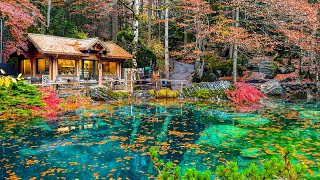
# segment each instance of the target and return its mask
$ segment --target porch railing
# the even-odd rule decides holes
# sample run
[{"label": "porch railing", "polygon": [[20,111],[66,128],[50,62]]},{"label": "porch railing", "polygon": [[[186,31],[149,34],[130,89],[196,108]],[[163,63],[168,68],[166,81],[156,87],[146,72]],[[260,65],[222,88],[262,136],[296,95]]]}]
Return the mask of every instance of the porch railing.
[{"label": "porch railing", "polygon": [[137,80],[124,80],[126,79],[113,80],[109,79],[111,80],[96,81],[92,81],[88,80],[84,81],[75,81],[73,80],[61,82],[43,82],[45,83],[37,82],[29,82],[29,83],[38,87],[44,86],[47,87],[51,87],[55,89],[58,93],[66,93],[74,91],[88,92],[90,86],[99,85],[105,86],[109,87],[114,90],[119,91],[131,92],[132,93],[137,90],[157,90],[161,89],[168,88],[175,90],[180,90],[183,88],[187,87],[189,83],[185,80],[177,80],[159,79],[155,81],[147,80],[143,79]]}]

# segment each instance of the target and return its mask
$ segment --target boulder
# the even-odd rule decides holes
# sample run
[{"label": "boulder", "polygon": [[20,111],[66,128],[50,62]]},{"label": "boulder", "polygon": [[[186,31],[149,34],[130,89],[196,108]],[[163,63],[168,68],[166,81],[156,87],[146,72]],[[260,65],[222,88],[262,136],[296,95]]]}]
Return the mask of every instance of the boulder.
[{"label": "boulder", "polygon": [[278,81],[275,80],[271,80],[262,84],[261,85],[261,90],[264,94],[273,96],[277,96],[281,95],[280,96],[284,95],[285,91],[284,90]]},{"label": "boulder", "polygon": [[279,70],[282,74],[285,74],[287,72],[287,68],[285,67],[280,67]]},{"label": "boulder", "polygon": [[273,62],[272,57],[265,56],[263,57],[257,57],[250,60],[249,60],[247,68],[253,71],[262,73],[266,75],[266,78],[270,79],[273,78],[276,73],[277,68],[275,66]]}]

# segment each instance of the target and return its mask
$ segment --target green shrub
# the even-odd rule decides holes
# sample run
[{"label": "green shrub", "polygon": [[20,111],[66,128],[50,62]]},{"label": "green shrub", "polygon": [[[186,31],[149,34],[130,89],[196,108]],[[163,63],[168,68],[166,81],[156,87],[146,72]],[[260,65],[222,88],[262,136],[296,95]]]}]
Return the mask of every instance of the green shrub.
[{"label": "green shrub", "polygon": [[149,90],[149,95],[151,96],[155,96],[155,90]]},{"label": "green shrub", "polygon": [[[153,52],[152,50],[142,43],[140,39],[139,39],[138,43],[137,56],[137,61],[138,67],[154,67],[156,62],[156,56]],[[116,43],[129,52],[132,52],[133,49],[132,42],[134,38],[134,36],[131,32],[127,31],[119,31],[119,33],[117,35],[117,39]],[[131,68],[133,67],[132,60],[127,60],[129,61],[124,61],[122,65],[123,68]],[[151,65],[150,63],[151,61]]]},{"label": "green shrub", "polygon": [[[293,146],[289,146],[285,148],[282,157],[272,157],[270,160],[266,161],[259,166],[255,163],[251,163],[250,166],[243,170],[239,170],[237,162],[232,161],[227,164],[227,166],[218,166],[215,174],[217,175],[216,179],[227,180],[243,180],[278,179],[293,179],[291,180],[306,179],[308,173],[306,165],[302,164],[293,164]],[[212,174],[210,171],[200,172],[195,169],[186,169],[185,174],[181,176],[181,168],[169,161],[165,164],[163,161],[158,159],[158,153],[156,149],[150,147],[149,151],[151,160],[154,166],[158,173],[157,179],[172,179],[201,180],[208,180],[212,178]]]},{"label": "green shrub", "polygon": [[257,179],[305,179],[307,172],[307,166],[303,164],[293,164],[293,150],[294,152],[293,146],[288,145],[286,149],[285,147],[284,153],[282,157],[273,157],[269,160],[263,163],[260,168],[254,163],[250,164],[250,165],[247,169],[240,171],[236,162],[230,161],[226,167],[222,166],[217,167],[216,173],[218,177],[224,180],[234,180]]},{"label": "green shrub", "polygon": [[221,98],[225,98],[226,96],[225,91],[223,90],[211,90],[203,88],[202,88],[195,91],[190,94],[191,97],[195,97],[201,99],[205,99],[218,98],[216,97]]},{"label": "green shrub", "polygon": [[7,88],[4,86],[0,86],[0,113],[13,114],[15,114],[19,116],[27,116],[31,115],[32,111],[30,110],[25,108],[25,106],[35,106],[39,107],[44,106],[44,103],[42,99],[42,95],[35,86],[33,86],[19,81],[16,83],[11,83]]},{"label": "green shrub", "polygon": [[[233,61],[231,60],[224,60],[220,59],[220,57],[215,55],[211,53],[208,53],[203,56],[206,66],[205,64],[206,74],[213,73],[217,76],[228,76],[232,75],[233,65]],[[243,73],[243,68],[239,65],[240,61],[239,60],[237,68],[238,72],[238,73],[241,77]],[[207,75],[204,75],[205,79],[202,79],[200,80],[203,82],[207,82],[204,80],[207,79],[212,80],[209,78],[205,76]],[[220,71],[219,73],[217,72]]]},{"label": "green shrub", "polygon": [[210,180],[211,176],[211,172],[209,171],[204,172],[200,172],[195,169],[187,169],[185,175],[181,177],[181,167],[174,164],[170,161],[166,163],[163,162],[163,160],[159,160],[158,157],[158,152],[155,148],[150,148],[149,151],[150,157],[155,169],[156,169],[158,174],[156,179],[163,180],[177,180],[181,179],[194,180]]},{"label": "green shrub", "polygon": [[119,92],[121,91],[117,92],[114,92],[115,96],[119,98],[128,98],[129,96],[129,94],[125,92]]},{"label": "green shrub", "polygon": [[155,97],[158,98],[174,98],[178,97],[179,93],[178,91],[171,90],[167,88],[166,89],[162,89],[156,92]]}]

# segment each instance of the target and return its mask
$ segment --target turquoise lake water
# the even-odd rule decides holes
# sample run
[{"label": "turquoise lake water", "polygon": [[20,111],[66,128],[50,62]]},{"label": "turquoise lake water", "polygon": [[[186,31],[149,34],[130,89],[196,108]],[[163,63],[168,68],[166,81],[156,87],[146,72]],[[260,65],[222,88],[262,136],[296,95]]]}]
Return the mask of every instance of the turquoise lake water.
[{"label": "turquoise lake water", "polygon": [[159,148],[160,158],[166,161],[170,160],[184,168],[193,167],[199,170],[210,170],[214,171],[217,166],[232,160],[237,161],[240,168],[245,168],[253,161],[258,163],[282,152],[284,147],[289,144],[294,145],[296,150],[295,156],[299,162],[307,164],[310,168],[310,179],[320,179],[319,173],[320,157],[320,102],[302,102],[296,103],[272,101],[265,103],[266,107],[248,112],[241,112],[230,104],[224,103],[219,104],[202,102],[148,103],[131,103],[98,105],[91,108],[78,109],[74,112],[51,120],[43,120],[39,118],[33,118],[27,121],[0,120],[0,141],[1,145],[0,162],[0,179],[19,177],[23,179],[84,179],[146,179],[153,178],[156,174],[147,152],[150,147]]}]

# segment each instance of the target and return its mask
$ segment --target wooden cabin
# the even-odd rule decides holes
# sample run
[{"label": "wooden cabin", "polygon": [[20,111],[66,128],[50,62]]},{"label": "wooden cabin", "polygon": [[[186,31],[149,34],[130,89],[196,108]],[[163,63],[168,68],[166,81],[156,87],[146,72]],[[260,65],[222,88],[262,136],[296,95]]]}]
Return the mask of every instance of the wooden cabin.
[{"label": "wooden cabin", "polygon": [[104,42],[96,38],[82,39],[78,39],[47,35],[37,34],[27,34],[28,42],[28,51],[21,52],[24,58],[19,60],[19,72],[24,74],[25,77],[33,77],[42,78],[45,74],[51,81],[55,81],[58,79],[96,80],[100,82],[104,79],[114,77],[121,78],[121,65],[124,61],[132,58],[132,55],[116,44],[108,42]]}]

